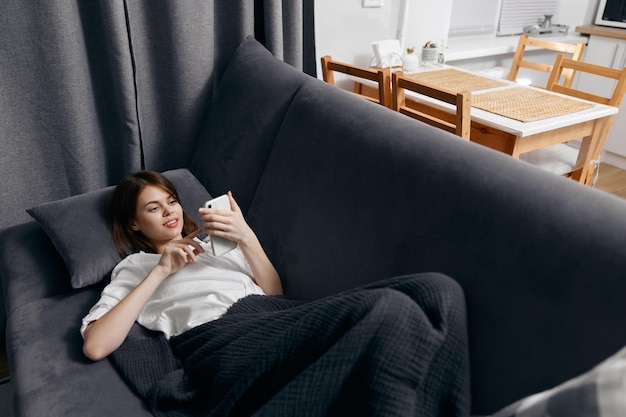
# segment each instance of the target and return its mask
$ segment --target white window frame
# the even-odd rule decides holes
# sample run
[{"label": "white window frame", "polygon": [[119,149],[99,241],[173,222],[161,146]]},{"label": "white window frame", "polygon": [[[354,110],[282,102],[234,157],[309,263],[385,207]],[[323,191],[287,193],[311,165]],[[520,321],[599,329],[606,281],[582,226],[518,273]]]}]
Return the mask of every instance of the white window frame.
[{"label": "white window frame", "polygon": [[558,12],[559,0],[502,0],[497,36],[518,35],[523,32],[524,27],[541,24],[546,14],[554,15]]},{"label": "white window frame", "polygon": [[494,34],[498,36],[518,35],[523,32],[524,27],[539,24],[543,21],[545,14],[557,14],[559,0],[452,0],[452,8],[449,35],[451,37],[484,34]]}]

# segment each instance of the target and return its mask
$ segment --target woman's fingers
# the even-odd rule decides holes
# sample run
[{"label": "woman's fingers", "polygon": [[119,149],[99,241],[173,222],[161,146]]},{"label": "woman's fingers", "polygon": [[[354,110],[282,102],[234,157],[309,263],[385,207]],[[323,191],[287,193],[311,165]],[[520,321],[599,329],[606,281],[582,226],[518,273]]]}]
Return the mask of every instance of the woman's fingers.
[{"label": "woman's fingers", "polygon": [[231,210],[226,210],[202,208],[199,209],[199,216],[202,222],[202,227],[208,234],[226,238],[239,243],[243,240],[250,234],[249,227],[244,218],[241,210],[230,191],[227,194],[229,198]]},{"label": "woman's fingers", "polygon": [[196,254],[202,253],[205,251],[198,242],[194,240],[202,231],[200,228],[187,235],[185,238],[171,242],[166,249],[165,254],[169,254],[172,259],[175,266],[178,267],[185,264],[190,261],[196,262]]},{"label": "woman's fingers", "polygon": [[201,229],[198,229],[188,234],[185,238],[186,239],[192,239],[192,240],[199,235],[202,231]]},{"label": "woman's fingers", "polygon": [[241,212],[241,210],[233,196],[231,191],[228,191],[227,195],[228,195],[230,203],[231,209],[232,211],[237,212]]},{"label": "woman's fingers", "polygon": [[183,240],[186,244],[188,249],[190,250],[195,262],[195,255],[204,252],[203,248],[195,239],[202,231],[202,229],[197,229],[186,236]]}]

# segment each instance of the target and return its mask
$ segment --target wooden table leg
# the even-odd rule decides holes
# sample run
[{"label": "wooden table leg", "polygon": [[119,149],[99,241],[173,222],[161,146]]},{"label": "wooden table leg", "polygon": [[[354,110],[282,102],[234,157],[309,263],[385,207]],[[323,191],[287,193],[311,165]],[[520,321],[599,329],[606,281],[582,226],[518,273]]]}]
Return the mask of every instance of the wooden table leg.
[{"label": "wooden table leg", "polygon": [[596,120],[593,130],[591,134],[583,138],[576,165],[578,169],[573,173],[572,178],[577,181],[586,185],[592,186],[596,171],[600,160],[600,156],[606,142],[611,127],[615,118],[614,115]]}]

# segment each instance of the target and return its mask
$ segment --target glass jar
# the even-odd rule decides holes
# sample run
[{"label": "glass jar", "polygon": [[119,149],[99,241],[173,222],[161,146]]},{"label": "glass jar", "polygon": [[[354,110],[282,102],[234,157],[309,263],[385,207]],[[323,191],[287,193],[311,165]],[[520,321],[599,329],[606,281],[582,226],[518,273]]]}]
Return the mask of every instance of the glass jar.
[{"label": "glass jar", "polygon": [[414,54],[414,48],[407,48],[406,52],[403,57],[402,64],[402,68],[404,73],[413,73],[419,71],[419,60],[418,56]]}]

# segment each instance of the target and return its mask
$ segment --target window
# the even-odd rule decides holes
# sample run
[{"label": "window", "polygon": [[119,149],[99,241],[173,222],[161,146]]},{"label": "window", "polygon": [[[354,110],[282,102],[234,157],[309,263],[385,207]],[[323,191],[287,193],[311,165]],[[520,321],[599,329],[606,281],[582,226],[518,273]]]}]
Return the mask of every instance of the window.
[{"label": "window", "polygon": [[460,36],[495,33],[499,36],[514,35],[522,33],[524,27],[539,24],[543,21],[545,14],[556,14],[559,0],[452,0],[452,9],[449,36]]},{"label": "window", "polygon": [[530,26],[540,24],[544,19],[544,15],[548,14],[553,15],[557,12],[558,6],[558,0],[502,0],[502,5],[497,35],[501,36],[508,35],[513,35],[522,33],[525,26]]}]

